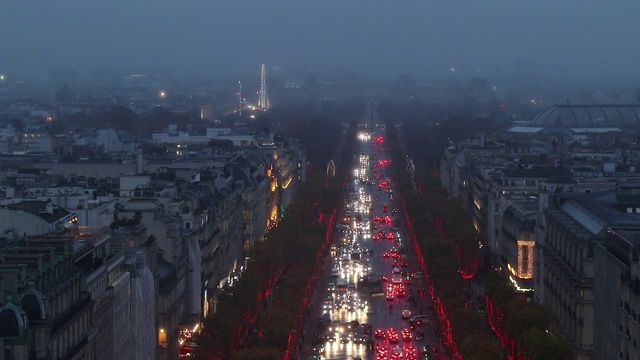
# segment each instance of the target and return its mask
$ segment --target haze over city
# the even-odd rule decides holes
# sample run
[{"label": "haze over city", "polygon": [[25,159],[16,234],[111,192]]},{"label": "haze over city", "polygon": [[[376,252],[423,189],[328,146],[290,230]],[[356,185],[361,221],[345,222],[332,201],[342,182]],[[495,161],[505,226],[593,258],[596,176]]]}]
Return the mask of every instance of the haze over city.
[{"label": "haze over city", "polygon": [[386,0],[168,0],[58,1],[0,0],[0,360],[96,359],[193,360],[561,360],[640,359],[640,41],[640,1]]},{"label": "haze over city", "polygon": [[640,11],[640,3],[631,1],[606,4],[596,0],[574,2],[538,1],[534,2],[494,1],[487,2],[467,1],[326,1],[205,1],[199,0],[184,2],[161,0],[151,2],[129,1],[92,2],[67,0],[56,2],[0,1],[0,72],[15,76],[44,77],[50,69],[68,69],[86,73],[102,68],[168,72],[179,77],[234,78],[255,70],[262,63],[269,64],[269,71],[279,71],[286,76],[304,76],[310,73],[329,77],[348,74],[375,81],[392,79],[406,73],[421,81],[453,69],[464,75],[509,76],[525,67],[534,77],[557,80],[603,81],[607,83],[615,80],[636,81],[640,72],[640,49],[636,37],[640,30],[636,16]]}]

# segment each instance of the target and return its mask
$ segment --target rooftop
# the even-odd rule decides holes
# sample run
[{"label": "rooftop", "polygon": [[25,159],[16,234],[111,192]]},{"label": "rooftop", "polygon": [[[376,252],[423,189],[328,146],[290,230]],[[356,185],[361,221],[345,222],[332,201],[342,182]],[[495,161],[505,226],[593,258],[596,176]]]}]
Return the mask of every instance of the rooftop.
[{"label": "rooftop", "polygon": [[19,203],[8,205],[7,208],[11,210],[21,210],[32,214],[37,216],[41,218],[49,223],[53,223],[69,215],[71,213],[64,209],[51,204],[48,210],[48,202],[42,201],[32,200],[34,201],[24,201]]},{"label": "rooftop", "polygon": [[640,125],[640,104],[611,104],[589,105],[567,104],[560,104],[549,108],[541,112],[530,122],[529,127],[536,128],[612,128],[632,126],[636,126]]}]

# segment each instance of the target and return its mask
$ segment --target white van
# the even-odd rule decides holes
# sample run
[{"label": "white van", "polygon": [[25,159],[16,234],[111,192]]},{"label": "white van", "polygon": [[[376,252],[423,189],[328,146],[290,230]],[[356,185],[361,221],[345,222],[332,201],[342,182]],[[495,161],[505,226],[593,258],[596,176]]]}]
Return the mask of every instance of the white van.
[{"label": "white van", "polygon": [[394,274],[396,273],[392,274],[391,281],[392,283],[399,284],[403,282],[403,279],[401,274]]}]

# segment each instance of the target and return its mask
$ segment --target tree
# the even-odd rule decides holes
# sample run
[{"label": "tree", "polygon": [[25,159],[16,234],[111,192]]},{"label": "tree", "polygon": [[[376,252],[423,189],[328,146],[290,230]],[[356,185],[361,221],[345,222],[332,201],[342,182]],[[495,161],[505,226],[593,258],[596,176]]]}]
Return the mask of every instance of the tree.
[{"label": "tree", "polygon": [[120,106],[116,106],[103,113],[102,118],[100,124],[113,127],[119,130],[124,130],[132,132],[137,132],[140,128],[141,122],[139,118],[135,112],[127,107]]},{"label": "tree", "polygon": [[269,360],[280,359],[282,356],[282,351],[276,348],[272,347],[247,347],[249,348],[244,348],[233,354],[231,358],[233,360]]}]

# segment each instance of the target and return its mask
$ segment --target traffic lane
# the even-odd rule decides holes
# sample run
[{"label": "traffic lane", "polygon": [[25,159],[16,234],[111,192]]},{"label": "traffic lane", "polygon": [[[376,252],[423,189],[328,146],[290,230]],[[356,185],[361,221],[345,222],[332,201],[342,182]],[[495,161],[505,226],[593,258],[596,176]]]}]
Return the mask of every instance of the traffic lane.
[{"label": "traffic lane", "polygon": [[[324,359],[352,359],[359,356],[364,359],[372,356],[372,352],[368,349],[366,344],[357,344],[352,341],[342,344],[338,337],[335,341],[325,343]],[[369,315],[360,311],[355,312],[341,312],[334,317],[344,322],[349,321],[356,320],[360,323],[369,323]]]},{"label": "traffic lane", "polygon": [[[426,283],[426,279],[421,278],[419,279],[413,279],[411,286],[417,305],[415,309],[416,314],[423,314],[428,316],[429,320],[422,328],[425,338],[422,343],[430,346],[430,353],[434,355],[434,348],[436,347],[440,350],[436,359],[450,359],[444,354],[441,336],[439,332],[438,319],[436,314],[433,308],[431,298],[428,293]],[[409,264],[408,271],[415,272],[421,271],[417,257],[413,250],[414,250],[412,242],[409,238],[405,230],[399,230],[398,232],[403,240],[404,247],[409,260]],[[395,189],[395,184],[392,183],[392,189]],[[420,297],[421,291],[425,296]],[[402,216],[398,215],[399,219]]]},{"label": "traffic lane", "polygon": [[[386,332],[393,328],[400,336],[397,343],[392,343],[387,339],[376,338],[376,349],[379,344],[390,351],[396,346],[399,346],[406,350],[408,348],[413,347],[419,350],[422,346],[430,345],[432,341],[429,337],[430,325],[427,324],[415,329],[423,332],[424,336],[423,340],[415,340],[416,331],[412,330],[408,319],[402,319],[402,310],[409,309],[415,314],[416,310],[412,303],[404,299],[396,299],[393,301],[388,301],[383,297],[377,297],[372,302],[374,312],[369,315],[372,326],[374,330],[382,329]],[[409,329],[412,336],[410,340],[403,340],[402,335],[403,329]]]},{"label": "traffic lane", "polygon": [[[382,308],[380,297],[374,303],[377,310],[375,315],[372,315],[372,324],[378,323],[384,326],[394,325],[393,321],[390,317],[396,309],[400,318],[401,310],[406,309],[411,310],[413,314],[418,314],[425,313],[424,309],[417,307],[405,300],[393,301],[397,309],[392,308],[388,311]],[[385,259],[380,256],[383,252],[388,251],[391,247],[395,245],[395,241],[381,240],[377,241],[371,240],[371,248],[379,256],[371,260],[372,272],[374,273],[391,274],[391,260]],[[417,347],[428,344],[432,346],[436,342],[435,335],[435,321],[432,317],[422,330],[425,339],[419,342],[413,341]],[[378,196],[372,196],[372,201],[374,205],[374,210],[372,217],[376,215],[382,216],[391,215],[381,211],[383,204],[387,201],[391,208],[393,206],[388,198],[389,194],[387,192],[378,190]],[[416,259],[411,256],[410,268],[414,270],[418,268]],[[418,291],[415,290],[416,305],[422,305],[418,295]],[[386,231],[391,231],[389,226],[377,224],[377,226]],[[400,232],[401,238],[406,241],[406,234]],[[408,289],[412,293],[414,288],[412,284]],[[409,244],[405,244],[405,248],[409,250]],[[394,185],[392,182],[392,189],[396,187]],[[408,326],[408,323],[402,325]],[[388,314],[385,316],[380,314]],[[388,306],[388,303],[383,305]]]},{"label": "traffic lane", "polygon": [[[365,345],[357,344],[350,342],[342,344],[339,337],[334,337],[332,341],[324,341],[324,359],[351,359],[358,356],[364,358],[370,355],[367,350]],[[368,323],[370,320],[366,310],[350,311],[335,309],[327,311],[330,315],[332,320],[339,320],[342,322],[347,322],[356,320],[360,323]],[[311,348],[302,353],[302,359],[307,359],[311,353]],[[330,294],[330,293],[335,295],[335,292],[328,291],[326,285],[322,291],[324,295]],[[322,333],[321,328],[317,326],[318,336]],[[328,280],[334,282],[339,278],[333,277]]]}]

